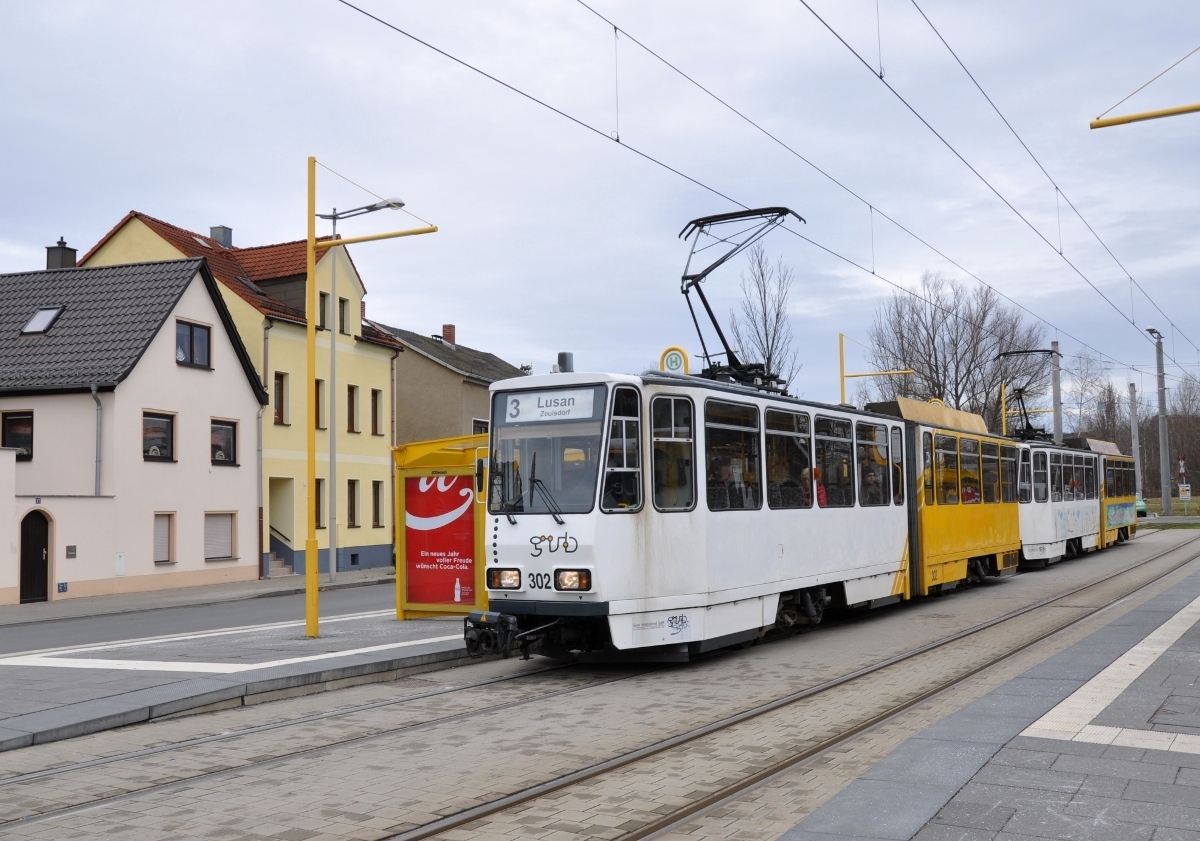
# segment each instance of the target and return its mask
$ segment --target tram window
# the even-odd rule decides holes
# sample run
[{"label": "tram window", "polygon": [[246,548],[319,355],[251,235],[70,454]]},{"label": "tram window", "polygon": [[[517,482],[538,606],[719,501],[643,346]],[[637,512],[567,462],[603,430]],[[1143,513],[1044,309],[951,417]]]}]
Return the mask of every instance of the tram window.
[{"label": "tram window", "polygon": [[982,450],[982,485],[983,499],[985,503],[995,503],[1000,501],[1000,484],[999,445],[994,442],[983,442],[981,446]]},{"label": "tram window", "polygon": [[856,452],[856,461],[859,479],[859,494],[860,504],[865,507],[889,505],[889,477],[888,430],[886,426],[859,422],[856,426],[857,441]]},{"label": "tram window", "polygon": [[904,502],[904,485],[902,451],[902,432],[900,428],[894,426],[891,431],[891,456],[893,503],[901,506]]},{"label": "tram window", "polygon": [[936,437],[935,470],[935,483],[937,491],[937,504],[957,504],[959,500],[958,491],[958,452],[957,439],[951,436],[940,435]]},{"label": "tram window", "polygon": [[655,507],[664,511],[689,511],[694,505],[694,444],[692,403],[688,399],[676,397],[655,397],[651,403],[652,425],[653,490]]},{"label": "tram window", "polygon": [[851,437],[852,423],[848,420],[818,416],[815,419],[815,457],[814,478],[817,483],[817,502],[820,507],[853,507],[855,498],[853,456]]},{"label": "tram window", "polygon": [[622,387],[615,390],[613,408],[613,417],[610,423],[608,450],[604,482],[601,495],[601,510],[608,512],[632,512],[641,508],[640,412],[640,402],[638,392],[633,388]]},{"label": "tram window", "polygon": [[924,492],[924,505],[933,505],[935,500],[933,474],[933,446],[931,433],[925,432],[923,436],[923,445],[922,449],[923,467],[922,471]]},{"label": "tram window", "polygon": [[1029,503],[1032,499],[1031,476],[1031,466],[1030,451],[1027,449],[1021,449],[1018,481],[1018,498],[1020,503]]},{"label": "tram window", "polygon": [[979,440],[963,438],[960,443],[961,490],[960,499],[963,504],[976,504],[981,502]]},{"label": "tram window", "polygon": [[1117,496],[1117,489],[1114,463],[1104,458],[1105,471],[1103,492],[1106,497],[1112,497]]},{"label": "tram window", "polygon": [[1085,465],[1085,489],[1086,499],[1096,499],[1095,466],[1094,459],[1091,457],[1087,457]]},{"label": "tram window", "polygon": [[768,409],[765,414],[766,434],[766,457],[767,499],[769,507],[776,509],[807,508],[812,507],[811,446],[809,420],[807,415]]},{"label": "tram window", "polygon": [[1047,454],[1044,452],[1036,452],[1033,454],[1034,476],[1034,498],[1036,502],[1043,503],[1047,501],[1048,497],[1048,483]]},{"label": "tram window", "polygon": [[1063,476],[1062,455],[1059,453],[1050,453],[1050,468],[1051,502],[1059,502],[1063,501]]},{"label": "tram window", "polygon": [[[1084,499],[1083,477],[1083,457],[1075,454],[1072,458],[1073,464],[1069,488],[1070,493],[1068,494],[1068,489],[1064,487],[1064,498],[1069,499],[1081,500]],[[1067,485],[1067,457],[1064,456],[1064,484]]]},{"label": "tram window", "polygon": [[757,407],[709,400],[705,407],[707,498],[709,510],[756,509],[761,508],[759,434],[758,411]]},{"label": "tram window", "polygon": [[1017,447],[1001,445],[1001,497],[1003,502],[1017,502]]}]

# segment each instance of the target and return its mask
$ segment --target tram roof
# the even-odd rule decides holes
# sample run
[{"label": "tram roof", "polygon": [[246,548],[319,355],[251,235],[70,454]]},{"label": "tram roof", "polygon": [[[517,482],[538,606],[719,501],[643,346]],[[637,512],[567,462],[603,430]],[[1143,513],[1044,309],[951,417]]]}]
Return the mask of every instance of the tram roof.
[{"label": "tram roof", "polygon": [[983,418],[978,414],[950,408],[936,403],[925,402],[900,396],[891,401],[867,404],[867,410],[920,423],[980,434],[991,434]]}]

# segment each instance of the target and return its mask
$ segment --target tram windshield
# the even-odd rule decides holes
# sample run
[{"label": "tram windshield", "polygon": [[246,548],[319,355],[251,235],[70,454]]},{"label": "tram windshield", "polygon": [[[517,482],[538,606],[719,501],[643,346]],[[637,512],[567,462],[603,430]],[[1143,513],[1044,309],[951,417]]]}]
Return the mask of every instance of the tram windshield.
[{"label": "tram windshield", "polygon": [[518,392],[498,392],[493,395],[490,482],[488,508],[492,514],[527,513],[551,514],[588,513],[594,504],[601,452],[605,391],[604,385]]}]

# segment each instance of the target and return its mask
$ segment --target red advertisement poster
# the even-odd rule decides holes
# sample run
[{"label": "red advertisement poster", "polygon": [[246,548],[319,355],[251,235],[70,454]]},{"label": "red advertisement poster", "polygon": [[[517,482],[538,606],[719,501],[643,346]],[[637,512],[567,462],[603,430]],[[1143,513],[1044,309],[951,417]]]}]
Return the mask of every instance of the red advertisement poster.
[{"label": "red advertisement poster", "polygon": [[407,601],[418,604],[473,605],[475,598],[475,538],[473,476],[442,476],[438,477],[408,477],[405,481],[405,532]]}]

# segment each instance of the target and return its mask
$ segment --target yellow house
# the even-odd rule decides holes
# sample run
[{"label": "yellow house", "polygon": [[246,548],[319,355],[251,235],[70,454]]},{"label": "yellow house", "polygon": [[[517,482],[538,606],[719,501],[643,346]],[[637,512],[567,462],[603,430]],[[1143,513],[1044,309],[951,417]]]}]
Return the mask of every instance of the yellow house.
[{"label": "yellow house", "polygon": [[[403,345],[364,317],[364,286],[345,248],[322,239],[317,251],[318,321],[318,419],[317,512],[308,511],[306,480],[306,388],[305,241],[236,249],[230,228],[214,226],[206,237],[132,210],[83,257],[78,265],[95,266],[204,256],[270,400],[259,423],[261,574],[265,576],[305,571],[303,539],[311,512],[317,516],[320,571],[327,571],[332,509],[336,511],[337,571],[392,565],[393,559],[391,447],[394,442],[394,365]],[[336,489],[330,488],[329,435],[336,435]],[[335,394],[329,394],[331,343],[336,345]],[[333,267],[336,262],[337,300],[332,295]]]}]

